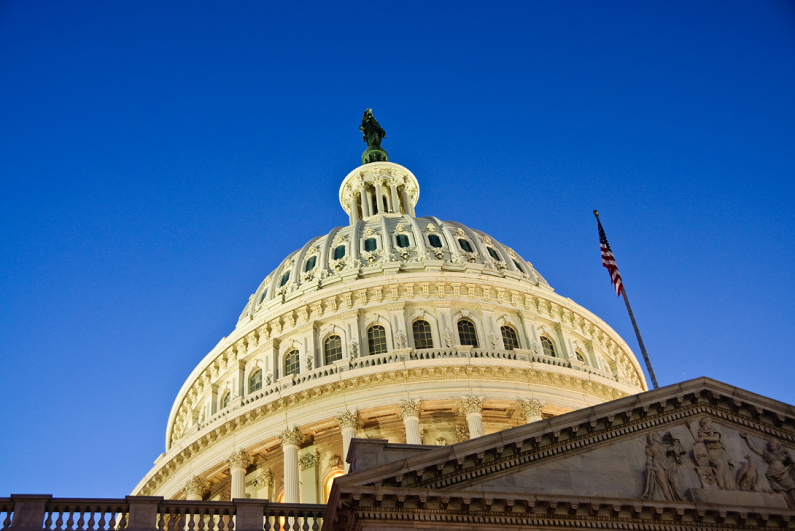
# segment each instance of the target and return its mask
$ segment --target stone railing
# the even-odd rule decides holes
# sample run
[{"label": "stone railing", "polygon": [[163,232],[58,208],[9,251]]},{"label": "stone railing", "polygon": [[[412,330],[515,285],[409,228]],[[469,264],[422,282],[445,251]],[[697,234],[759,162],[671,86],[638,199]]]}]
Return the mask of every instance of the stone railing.
[{"label": "stone railing", "polygon": [[54,498],[44,495],[13,495],[9,498],[0,498],[0,529],[12,529],[20,531],[46,530],[55,531],[114,531],[124,529],[128,531],[182,531],[186,530],[219,531],[317,531],[322,527],[322,521],[326,506],[318,504],[272,503],[267,500],[237,499],[227,502],[165,500],[161,497],[146,497],[128,496],[123,499],[72,499]]}]

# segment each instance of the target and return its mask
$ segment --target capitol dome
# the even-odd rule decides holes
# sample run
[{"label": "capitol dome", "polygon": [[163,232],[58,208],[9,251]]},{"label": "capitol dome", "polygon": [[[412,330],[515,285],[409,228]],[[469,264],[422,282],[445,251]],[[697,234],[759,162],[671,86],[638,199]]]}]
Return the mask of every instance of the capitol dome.
[{"label": "capitol dome", "polygon": [[270,272],[249,298],[235,328],[193,369],[176,397],[166,426],[165,451],[132,493],[178,499],[268,498],[275,501],[325,503],[332,479],[346,472],[348,446],[353,437],[387,439],[391,442],[443,446],[644,391],[647,387],[640,365],[626,342],[609,325],[570,299],[557,294],[529,262],[514,248],[461,223],[414,215],[420,189],[418,179],[405,167],[388,161],[385,151],[369,142],[362,164],[343,179],[338,198],[350,222],[304,244]]}]

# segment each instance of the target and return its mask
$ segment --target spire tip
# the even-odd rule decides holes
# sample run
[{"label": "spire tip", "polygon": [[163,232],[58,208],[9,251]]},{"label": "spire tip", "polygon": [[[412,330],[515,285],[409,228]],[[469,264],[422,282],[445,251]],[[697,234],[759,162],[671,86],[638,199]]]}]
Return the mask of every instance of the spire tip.
[{"label": "spire tip", "polygon": [[598,219],[599,217],[598,210],[593,210],[593,212],[596,218]]}]

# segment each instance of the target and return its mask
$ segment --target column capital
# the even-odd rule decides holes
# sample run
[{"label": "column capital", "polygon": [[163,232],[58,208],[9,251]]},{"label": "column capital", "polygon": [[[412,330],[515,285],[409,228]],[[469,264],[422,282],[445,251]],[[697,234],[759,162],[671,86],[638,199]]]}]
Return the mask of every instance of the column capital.
[{"label": "column capital", "polygon": [[241,468],[246,469],[253,461],[253,460],[249,453],[241,449],[232,452],[226,460],[226,462],[230,468]]},{"label": "column capital", "polygon": [[302,471],[318,466],[320,462],[320,456],[316,451],[312,451],[303,454],[298,460],[299,466]]},{"label": "column capital", "polygon": [[418,418],[420,413],[420,406],[421,402],[418,398],[417,399],[404,401],[398,404],[399,416],[404,420],[410,417],[414,417]]},{"label": "column capital", "polygon": [[281,441],[283,449],[288,446],[298,446],[305,440],[305,436],[296,425],[292,429],[286,428],[278,437]]},{"label": "column capital", "polygon": [[462,415],[467,416],[474,414],[482,414],[482,405],[484,397],[469,396],[471,397],[462,397],[460,411]]},{"label": "column capital", "polygon": [[358,412],[354,410],[355,411],[346,411],[339,414],[335,416],[341,430],[348,428],[358,429],[360,422]]},{"label": "column capital", "polygon": [[258,488],[266,488],[270,487],[274,485],[274,474],[270,468],[262,468],[259,472],[255,481],[255,483]]},{"label": "column capital", "polygon": [[526,422],[529,422],[542,419],[541,411],[545,403],[537,399],[532,399],[530,400],[524,400],[520,405],[521,414],[525,418]]},{"label": "column capital", "polygon": [[193,476],[185,483],[184,490],[187,495],[192,495],[197,496],[201,499],[204,493],[209,490],[210,484],[208,480],[199,476]]}]

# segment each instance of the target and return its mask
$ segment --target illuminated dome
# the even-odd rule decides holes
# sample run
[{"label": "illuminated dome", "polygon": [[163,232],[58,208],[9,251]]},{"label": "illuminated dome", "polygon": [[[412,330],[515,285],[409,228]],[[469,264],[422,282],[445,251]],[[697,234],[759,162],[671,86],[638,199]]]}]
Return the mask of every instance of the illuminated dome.
[{"label": "illuminated dome", "polygon": [[346,455],[351,437],[370,437],[411,444],[446,445],[636,393],[647,389],[641,367],[626,342],[598,317],[566,297],[558,295],[517,250],[461,223],[415,216],[420,184],[410,170],[386,160],[386,153],[368,142],[367,161],[343,179],[339,197],[350,223],[313,239],[284,259],[250,296],[234,331],[203,358],[184,383],[172,407],[166,430],[166,450],[133,493],[181,499],[226,499],[236,496],[323,504],[331,478],[344,472]]}]

